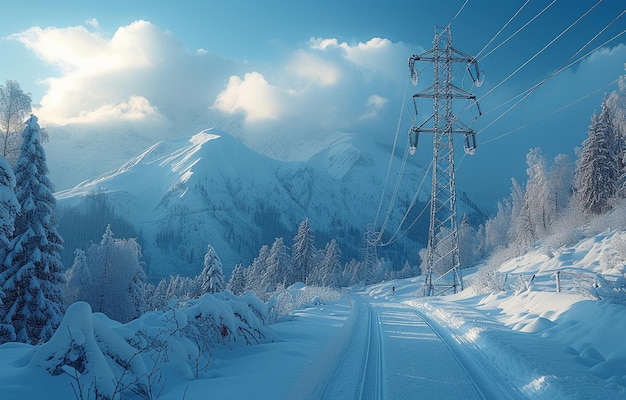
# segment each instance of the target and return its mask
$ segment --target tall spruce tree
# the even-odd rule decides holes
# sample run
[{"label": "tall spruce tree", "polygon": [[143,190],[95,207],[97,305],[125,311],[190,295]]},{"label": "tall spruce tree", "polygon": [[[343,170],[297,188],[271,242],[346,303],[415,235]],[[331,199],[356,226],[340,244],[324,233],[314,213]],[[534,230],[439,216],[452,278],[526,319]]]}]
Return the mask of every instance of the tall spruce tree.
[{"label": "tall spruce tree", "polygon": [[316,251],[314,243],[315,243],[315,239],[310,227],[308,219],[304,219],[299,226],[297,233],[293,239],[292,250],[294,282],[301,282],[305,283],[312,269]]},{"label": "tall spruce tree", "polygon": [[[0,317],[5,316],[4,305],[4,301],[5,295],[3,291],[2,273],[4,263],[14,231],[14,224],[15,218],[19,209],[19,204],[15,195],[15,179],[13,171],[6,160],[0,156]],[[14,339],[14,333],[13,326],[9,324],[5,324],[2,319],[0,322],[0,343]]]},{"label": "tall spruce tree", "polygon": [[236,295],[240,295],[244,294],[246,288],[245,275],[245,270],[241,263],[240,263],[235,266],[232,272],[226,288],[232,293]]},{"label": "tall spruce tree", "polygon": [[617,192],[619,178],[622,172],[623,158],[623,141],[614,126],[614,119],[605,99],[602,104],[602,109],[599,115],[594,113],[588,131],[588,136],[583,143],[582,150],[577,163],[574,186],[576,197],[582,210],[590,214],[601,214],[611,209],[611,200]]},{"label": "tall spruce tree", "polygon": [[223,272],[222,263],[216,252],[212,246],[208,245],[206,253],[204,257],[204,264],[203,269],[196,280],[200,291],[200,296],[209,293],[213,294],[216,293],[223,292],[225,288],[225,280]]},{"label": "tall spruce tree", "polygon": [[40,143],[40,129],[36,116],[30,115],[22,134],[22,143],[19,156],[14,170],[16,181],[16,196],[22,210],[15,218],[15,234],[10,244],[0,277],[4,291],[2,323],[12,325],[15,339],[21,342],[33,344],[48,340],[60,323],[64,313],[63,298],[63,289],[65,282],[60,254],[63,249],[63,241],[57,231],[55,211],[56,205],[52,185],[47,176],[48,171],[45,153]]}]

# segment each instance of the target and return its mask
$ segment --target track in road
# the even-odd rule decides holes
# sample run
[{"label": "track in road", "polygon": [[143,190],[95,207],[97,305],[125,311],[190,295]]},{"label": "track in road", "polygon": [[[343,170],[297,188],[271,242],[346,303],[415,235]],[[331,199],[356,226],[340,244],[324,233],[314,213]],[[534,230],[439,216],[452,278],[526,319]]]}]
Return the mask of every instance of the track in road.
[{"label": "track in road", "polygon": [[[487,398],[516,398],[494,390],[488,386],[495,384],[483,375],[476,377],[481,368],[476,361],[460,351],[459,346],[449,343],[454,339],[442,333],[441,328],[414,310],[397,303],[375,301],[371,304],[368,299],[356,298],[354,311],[358,318],[346,349],[338,356],[337,365],[325,385],[321,399],[338,399],[387,400],[413,398],[425,399],[458,398],[474,400],[483,400]],[[496,392],[498,397],[492,397]]]},{"label": "track in road", "polygon": [[384,362],[381,328],[377,314],[371,304],[367,303],[368,319],[368,333],[365,366],[361,384],[359,399],[371,399],[380,400],[384,399]]}]

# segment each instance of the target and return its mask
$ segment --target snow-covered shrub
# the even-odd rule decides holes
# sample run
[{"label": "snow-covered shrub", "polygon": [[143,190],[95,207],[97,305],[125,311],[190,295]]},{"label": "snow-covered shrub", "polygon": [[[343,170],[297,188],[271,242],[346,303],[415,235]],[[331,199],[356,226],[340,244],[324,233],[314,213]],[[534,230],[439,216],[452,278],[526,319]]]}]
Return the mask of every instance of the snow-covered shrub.
[{"label": "snow-covered shrub", "polygon": [[623,273],[622,275],[612,276],[598,276],[597,279],[598,286],[595,290],[598,296],[603,299],[620,304],[626,305],[626,277]]},{"label": "snow-covered shrub", "polygon": [[104,314],[93,313],[90,305],[85,302],[76,302],[70,306],[59,328],[51,339],[36,349],[30,362],[30,366],[43,368],[53,375],[69,375],[76,398],[85,399],[141,398],[148,399],[156,398],[167,383],[163,377],[177,377],[182,380],[197,378],[209,365],[212,359],[212,349],[220,346],[228,348],[255,344],[268,340],[267,322],[269,313],[266,305],[251,295],[239,297],[226,292],[217,296],[208,294],[198,299],[188,301],[185,305],[167,310],[148,313],[126,324],[108,319]]},{"label": "snow-covered shrub", "polygon": [[506,275],[499,272],[494,267],[483,266],[482,268],[478,268],[478,270],[468,278],[470,285],[476,294],[481,294],[501,292],[505,290]]},{"label": "snow-covered shrub", "polygon": [[282,291],[276,293],[273,297],[274,301],[273,308],[276,318],[278,318],[289,315],[296,310],[315,305],[319,305],[338,301],[341,297],[341,291],[337,289],[326,287],[306,286],[300,283],[293,285]]}]

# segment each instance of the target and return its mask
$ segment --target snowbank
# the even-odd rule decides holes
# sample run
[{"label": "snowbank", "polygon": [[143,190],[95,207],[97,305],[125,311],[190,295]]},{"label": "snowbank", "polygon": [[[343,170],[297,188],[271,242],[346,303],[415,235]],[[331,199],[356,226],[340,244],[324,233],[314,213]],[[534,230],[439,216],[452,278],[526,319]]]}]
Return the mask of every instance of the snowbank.
[{"label": "snowbank", "polygon": [[266,305],[250,294],[239,297],[226,292],[216,295],[208,295],[167,311],[147,313],[137,320],[124,324],[108,319],[104,314],[92,313],[89,303],[77,302],[69,307],[59,328],[49,341],[36,348],[20,361],[29,369],[42,369],[65,382],[65,392],[70,386],[76,398],[107,398],[124,397],[132,393],[140,398],[154,398],[164,390],[165,386],[196,378],[206,372],[213,359],[212,352],[219,347],[225,348],[262,343],[270,339],[268,328],[269,314]]}]

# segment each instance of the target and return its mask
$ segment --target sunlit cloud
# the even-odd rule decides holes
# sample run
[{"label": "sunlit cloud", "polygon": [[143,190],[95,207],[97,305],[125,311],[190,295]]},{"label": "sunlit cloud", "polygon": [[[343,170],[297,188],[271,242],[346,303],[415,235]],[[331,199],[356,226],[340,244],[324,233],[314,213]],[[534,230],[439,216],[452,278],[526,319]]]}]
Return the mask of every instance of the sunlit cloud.
[{"label": "sunlit cloud", "polygon": [[369,97],[366,102],[366,110],[360,117],[361,120],[368,120],[375,119],[379,117],[381,112],[389,102],[389,99],[388,99],[376,94]]},{"label": "sunlit cloud", "polygon": [[[97,20],[86,21],[86,26],[75,26],[64,28],[49,28],[33,27],[23,32],[11,35],[10,39],[18,41],[45,62],[58,68],[59,75],[43,80],[48,88],[35,111],[44,123],[62,125],[77,123],[101,122],[107,118],[116,118],[135,121],[142,118],[149,122],[164,121],[172,117],[185,122],[186,115],[176,115],[182,112],[198,114],[198,110],[205,110],[215,96],[217,90],[227,79],[227,69],[232,63],[205,51],[187,52],[183,45],[168,33],[148,21],[137,21],[117,29],[110,38],[100,32],[89,29],[97,25]],[[147,108],[136,101],[141,97],[151,106]],[[207,100],[207,92],[213,97]]]},{"label": "sunlit cloud", "polygon": [[307,81],[313,82],[322,86],[331,86],[336,84],[340,81],[341,73],[340,66],[333,62],[322,58],[321,56],[304,51],[297,51],[287,65],[287,70],[297,77]]},{"label": "sunlit cloud", "polygon": [[264,76],[257,72],[246,73],[243,79],[236,76],[231,76],[225,89],[218,95],[213,108],[226,113],[233,114],[240,112],[245,112],[247,121],[270,120],[278,119],[281,113],[280,100],[280,89],[269,85]]}]

